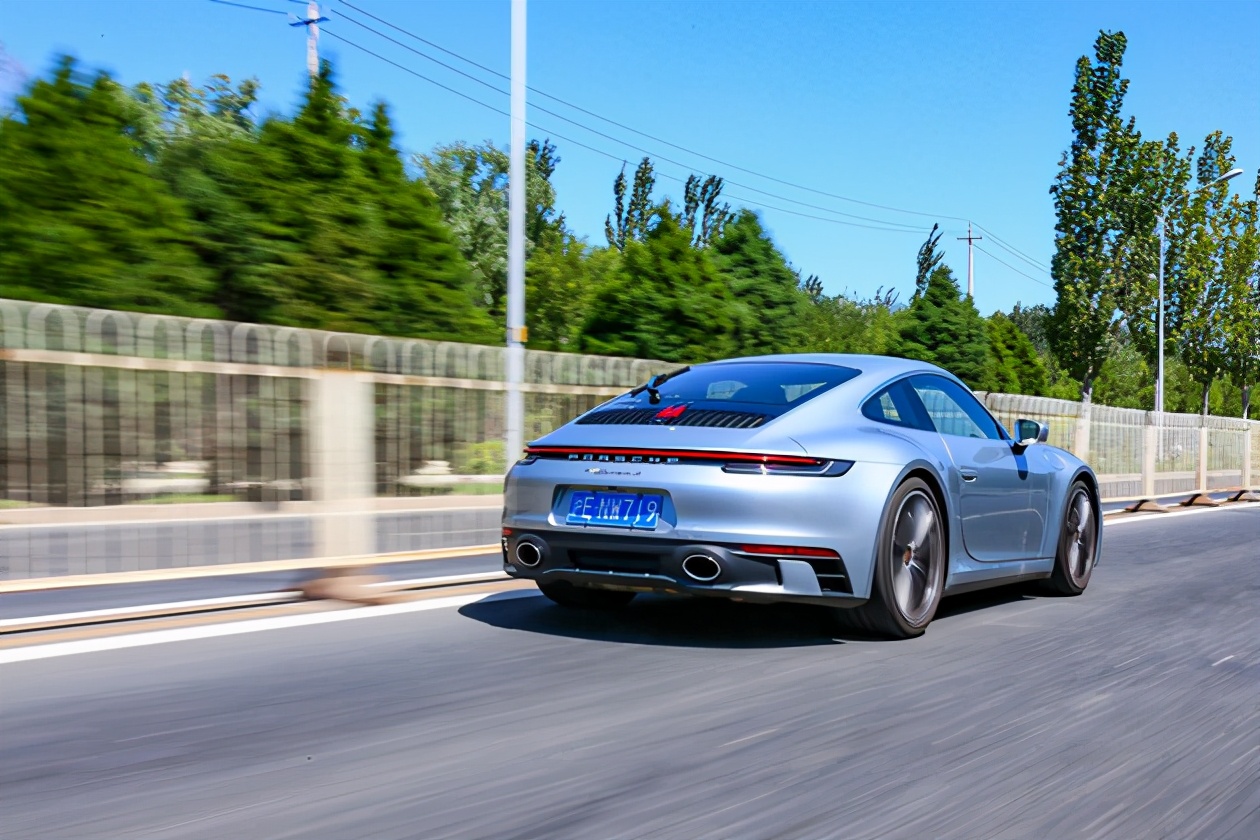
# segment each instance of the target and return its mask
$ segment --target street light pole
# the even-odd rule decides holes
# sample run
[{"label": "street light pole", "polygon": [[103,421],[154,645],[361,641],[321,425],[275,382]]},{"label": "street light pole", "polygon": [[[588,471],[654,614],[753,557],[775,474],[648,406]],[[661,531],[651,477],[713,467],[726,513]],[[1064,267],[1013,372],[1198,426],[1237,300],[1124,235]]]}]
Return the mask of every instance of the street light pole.
[{"label": "street light pole", "polygon": [[1158,288],[1158,364],[1156,390],[1156,404],[1157,422],[1161,429],[1160,440],[1160,448],[1162,453],[1162,435],[1165,382],[1164,347],[1165,339],[1165,290],[1166,228],[1167,215],[1177,204],[1208,188],[1227,181],[1243,173],[1242,168],[1235,168],[1216,179],[1192,191],[1179,196],[1161,207],[1158,219],[1159,235]]},{"label": "street light pole", "polygon": [[524,415],[522,386],[527,335],[525,324],[525,241],[526,173],[526,0],[511,0],[511,46],[509,196],[506,372],[508,381],[505,424],[505,471],[520,458],[523,445]]}]

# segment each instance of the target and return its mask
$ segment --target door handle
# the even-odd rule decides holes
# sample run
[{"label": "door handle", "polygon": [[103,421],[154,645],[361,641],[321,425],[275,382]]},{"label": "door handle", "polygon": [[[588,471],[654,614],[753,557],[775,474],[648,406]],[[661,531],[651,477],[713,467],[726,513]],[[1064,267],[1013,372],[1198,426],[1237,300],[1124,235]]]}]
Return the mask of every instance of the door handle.
[{"label": "door handle", "polygon": [[979,476],[976,471],[965,469],[961,469],[960,472],[962,479],[967,482],[973,482],[977,480]]}]

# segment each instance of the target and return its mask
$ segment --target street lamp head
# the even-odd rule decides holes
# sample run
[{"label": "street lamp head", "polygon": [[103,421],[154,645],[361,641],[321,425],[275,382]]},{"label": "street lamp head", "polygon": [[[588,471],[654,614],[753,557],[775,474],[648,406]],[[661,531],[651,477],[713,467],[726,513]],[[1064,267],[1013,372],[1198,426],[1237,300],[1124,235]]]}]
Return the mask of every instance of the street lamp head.
[{"label": "street lamp head", "polygon": [[1241,168],[1234,168],[1219,178],[1218,180],[1224,182],[1243,174],[1244,170]]}]

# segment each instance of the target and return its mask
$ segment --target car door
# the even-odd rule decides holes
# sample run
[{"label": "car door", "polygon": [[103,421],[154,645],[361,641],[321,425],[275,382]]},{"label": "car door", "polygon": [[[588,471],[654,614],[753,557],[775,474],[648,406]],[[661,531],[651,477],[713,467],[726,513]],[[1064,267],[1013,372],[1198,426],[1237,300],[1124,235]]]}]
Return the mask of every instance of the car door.
[{"label": "car door", "polygon": [[1030,559],[1039,556],[1044,533],[1044,511],[1038,509],[1046,497],[1048,477],[1042,469],[1032,470],[1025,452],[1017,450],[1006,431],[967,389],[947,377],[931,374],[911,376],[910,384],[948,449],[954,468],[950,484],[959,501],[964,543],[968,554],[980,561]]}]

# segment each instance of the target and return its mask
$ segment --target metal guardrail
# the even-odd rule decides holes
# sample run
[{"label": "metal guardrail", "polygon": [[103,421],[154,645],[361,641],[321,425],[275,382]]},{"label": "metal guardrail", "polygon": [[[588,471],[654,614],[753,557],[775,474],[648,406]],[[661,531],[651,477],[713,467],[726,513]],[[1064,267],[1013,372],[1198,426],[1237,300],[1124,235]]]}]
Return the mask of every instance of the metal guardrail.
[{"label": "metal guardrail", "polygon": [[[123,569],[344,556],[494,542],[495,503],[506,461],[503,444],[505,350],[498,347],[387,338],[0,300],[0,580]],[[1260,475],[1260,423],[1193,415],[1164,415],[1162,423],[1151,413],[1005,393],[980,395],[1008,428],[1021,416],[1050,422],[1050,442],[1081,454],[1096,467],[1108,498],[1129,498],[1252,485]],[[658,361],[527,351],[525,369],[526,439],[536,437],[673,365]],[[255,502],[248,516],[156,517],[148,503]],[[75,530],[35,513],[50,508],[113,511]],[[465,513],[428,509],[422,497],[466,495]],[[385,511],[377,503],[389,499],[403,506]],[[288,506],[289,514],[266,514],[264,509]]]}]

